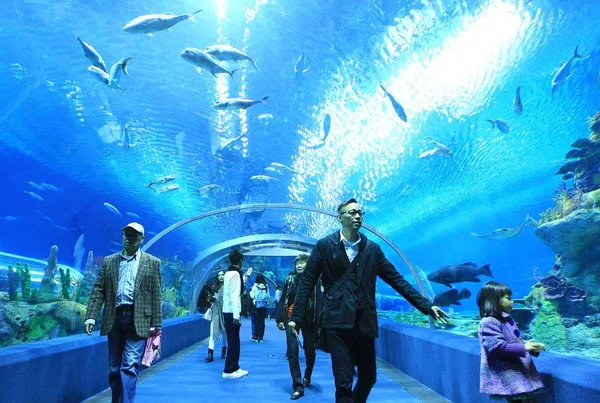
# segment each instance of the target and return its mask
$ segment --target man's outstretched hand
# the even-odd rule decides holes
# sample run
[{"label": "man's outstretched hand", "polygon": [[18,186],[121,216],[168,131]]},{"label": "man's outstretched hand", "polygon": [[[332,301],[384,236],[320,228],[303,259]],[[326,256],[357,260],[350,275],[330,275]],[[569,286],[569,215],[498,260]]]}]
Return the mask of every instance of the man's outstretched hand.
[{"label": "man's outstretched hand", "polygon": [[449,315],[440,308],[436,306],[432,306],[431,309],[431,315],[437,323],[445,324],[449,324]]}]

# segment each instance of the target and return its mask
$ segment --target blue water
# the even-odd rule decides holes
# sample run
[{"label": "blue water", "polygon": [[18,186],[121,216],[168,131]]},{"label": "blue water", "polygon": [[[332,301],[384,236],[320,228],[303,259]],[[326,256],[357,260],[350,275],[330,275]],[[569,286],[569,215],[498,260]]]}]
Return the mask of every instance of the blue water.
[{"label": "blue water", "polygon": [[[131,221],[141,221],[149,232],[158,232],[178,221],[214,209],[249,202],[291,203],[333,210],[342,201],[355,195],[366,212],[365,222],[385,234],[427,273],[444,265],[470,262],[489,264],[496,280],[509,283],[516,296],[523,297],[534,283],[533,266],[547,272],[553,264],[553,252],[527,228],[515,238],[500,242],[470,236],[520,224],[528,214],[534,217],[552,205],[552,193],[562,180],[555,174],[574,140],[589,135],[586,120],[597,112],[600,93],[598,79],[600,35],[595,23],[600,3],[591,0],[385,1],[188,1],[173,3],[157,0],[109,4],[101,1],[66,2],[5,0],[0,5],[0,174],[2,181],[0,216],[19,217],[14,221],[0,220],[0,250],[43,259],[53,243],[59,246],[59,262],[74,264],[73,247],[80,235],[85,233],[85,249],[104,257],[120,240],[119,228]],[[191,262],[196,254],[215,243],[244,235],[244,214],[234,213],[185,226],[164,238],[150,252],[160,257]],[[179,56],[184,47],[201,47],[223,42],[241,48],[258,63],[258,72],[248,62],[228,62],[229,68],[237,68],[234,81],[226,75],[199,74]],[[296,211],[266,211],[257,225],[319,238],[336,228],[336,221]],[[90,64],[76,40],[77,35],[97,48],[109,67],[122,57],[135,56],[120,84],[128,91],[110,90],[85,71]],[[151,37],[123,32],[124,23],[140,15],[160,12],[189,13],[203,7],[196,24],[188,20]],[[216,112],[211,104],[227,95],[269,100],[241,112]],[[571,78],[555,94],[549,89],[553,75],[578,46],[583,59],[573,62]],[[275,161],[286,165],[296,172],[276,176],[277,181],[259,184],[248,179]],[[179,190],[158,195],[145,184],[164,175],[175,175]],[[453,157],[417,158],[431,146],[428,135],[452,148]],[[378,85],[384,85],[404,107],[409,122],[400,121]],[[307,145],[321,138],[324,114],[332,116],[331,130],[323,148],[310,149]],[[294,64],[303,50],[310,68],[300,79],[294,79]],[[522,117],[510,110],[517,85],[525,104]],[[128,151],[114,136],[127,124],[133,141]],[[486,119],[503,119],[511,126],[508,135],[492,128]],[[27,181],[56,185],[61,192],[33,190]],[[216,153],[228,140],[245,135],[233,150]],[[411,276],[398,257],[384,250],[405,276]],[[197,190],[210,183],[219,187],[205,197]],[[104,208],[105,201],[120,209],[121,218]],[[474,297],[463,303],[463,308],[475,310]],[[24,191],[37,192],[45,201],[36,200]],[[480,284],[466,284],[475,295]],[[393,293],[382,283],[379,293]],[[268,112],[273,120],[258,118]],[[433,285],[437,293],[446,287]]]}]

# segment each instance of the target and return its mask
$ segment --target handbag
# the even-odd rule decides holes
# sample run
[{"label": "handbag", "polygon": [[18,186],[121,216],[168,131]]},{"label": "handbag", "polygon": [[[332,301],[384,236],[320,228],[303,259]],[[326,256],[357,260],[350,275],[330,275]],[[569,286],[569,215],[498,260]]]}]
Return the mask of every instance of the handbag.
[{"label": "handbag", "polygon": [[161,348],[162,330],[158,330],[158,331],[150,333],[146,341],[145,349],[141,364],[149,368],[152,365],[160,358]]},{"label": "handbag", "polygon": [[206,311],[203,316],[203,319],[210,321],[212,320],[212,303],[211,305]]},{"label": "handbag", "polygon": [[[323,352],[330,353],[330,349],[327,342],[326,331],[328,330],[321,327],[324,314],[328,303],[331,299],[331,295],[335,294],[348,277],[352,269],[357,266],[351,263],[350,263],[344,273],[339,279],[334,282],[333,291],[327,293],[323,295],[324,301],[322,310],[317,321],[317,327],[316,348],[323,351]],[[354,260],[358,263],[358,260]]]}]

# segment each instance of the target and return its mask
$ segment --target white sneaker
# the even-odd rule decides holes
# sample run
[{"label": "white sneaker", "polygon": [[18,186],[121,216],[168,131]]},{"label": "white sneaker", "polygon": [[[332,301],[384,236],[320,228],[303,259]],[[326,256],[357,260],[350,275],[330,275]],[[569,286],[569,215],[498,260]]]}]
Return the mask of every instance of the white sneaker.
[{"label": "white sneaker", "polygon": [[235,372],[233,373],[240,373],[242,377],[243,376],[247,376],[249,372],[240,368]]},{"label": "white sneaker", "polygon": [[237,370],[238,371],[236,371],[232,373],[227,373],[223,372],[222,374],[222,378],[225,379],[237,379],[243,377],[244,375]]}]

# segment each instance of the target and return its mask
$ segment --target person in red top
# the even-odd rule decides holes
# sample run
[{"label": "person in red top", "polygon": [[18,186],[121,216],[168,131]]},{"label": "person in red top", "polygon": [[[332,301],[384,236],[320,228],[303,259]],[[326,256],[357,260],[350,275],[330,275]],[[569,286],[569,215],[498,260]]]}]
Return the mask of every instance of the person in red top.
[{"label": "person in red top", "polygon": [[303,345],[306,361],[306,368],[303,379],[299,362],[299,342],[294,329],[287,325],[292,315],[298,285],[307,263],[309,257],[305,254],[301,254],[296,257],[295,264],[295,271],[289,275],[285,282],[280,303],[279,302],[276,318],[277,325],[280,330],[286,330],[287,349],[286,356],[287,356],[293,383],[293,392],[291,396],[291,400],[296,400],[304,396],[304,387],[310,385],[312,373],[316,357],[315,347],[317,326],[316,325],[321,298],[321,290],[320,283],[315,285],[309,298],[308,307],[303,323],[298,332],[302,332]]}]

